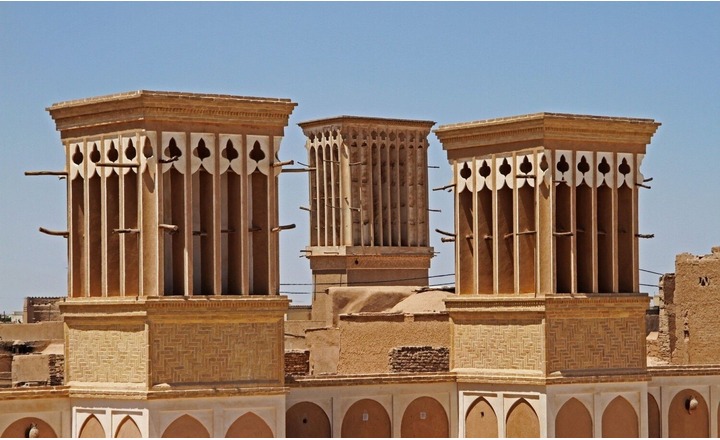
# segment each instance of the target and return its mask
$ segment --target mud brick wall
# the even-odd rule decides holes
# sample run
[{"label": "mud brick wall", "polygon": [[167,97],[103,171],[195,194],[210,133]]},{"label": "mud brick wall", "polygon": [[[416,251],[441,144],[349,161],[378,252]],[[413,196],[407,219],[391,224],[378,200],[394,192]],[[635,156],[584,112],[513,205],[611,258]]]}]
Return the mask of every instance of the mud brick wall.
[{"label": "mud brick wall", "polygon": [[49,385],[54,386],[59,386],[64,384],[64,365],[65,367],[64,355],[49,355]]},{"label": "mud brick wall", "polygon": [[293,350],[284,352],[285,368],[285,376],[304,376],[309,374],[309,362],[310,352],[307,350]]},{"label": "mud brick wall", "polygon": [[57,322],[62,320],[61,314],[58,305],[64,298],[60,297],[25,297],[23,315],[24,313],[23,323],[33,323],[53,321]]},{"label": "mud brick wall", "polygon": [[398,347],[391,349],[388,355],[389,367],[390,371],[394,373],[411,373],[434,372],[445,372],[449,371],[449,347],[416,346],[418,347],[408,346],[404,347]]}]

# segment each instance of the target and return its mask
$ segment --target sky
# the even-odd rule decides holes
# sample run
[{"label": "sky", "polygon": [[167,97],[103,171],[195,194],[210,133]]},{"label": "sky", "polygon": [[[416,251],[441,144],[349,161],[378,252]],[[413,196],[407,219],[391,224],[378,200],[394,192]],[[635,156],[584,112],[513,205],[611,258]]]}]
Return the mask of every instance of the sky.
[{"label": "sky", "polygon": [[[24,170],[62,170],[64,157],[59,135],[45,108],[56,102],[141,89],[287,98],[299,103],[292,115],[280,153],[281,160],[305,161],[304,137],[297,123],[341,114],[431,120],[439,125],[546,111],[655,119],[662,124],[649,146],[642,173],[654,179],[649,190],[642,190],[640,202],[640,233],[655,234],[655,239],[641,240],[640,268],[656,272],[673,272],[676,253],[708,254],[720,239],[720,3],[111,3],[0,3],[0,278],[0,311],[21,310],[24,296],[65,296],[67,283],[67,240],[40,234],[37,227],[66,230],[65,183],[53,177],[24,177]],[[281,283],[310,283],[309,262],[298,253],[309,240],[307,213],[297,209],[309,199],[306,174],[287,174],[280,177],[280,224],[297,223],[298,228],[281,233]],[[445,192],[431,192],[429,207],[443,212],[431,214],[431,228],[453,229],[453,196]],[[430,135],[429,164],[441,167],[429,170],[430,188],[451,182],[450,168],[439,141]],[[432,232],[432,244],[439,253],[432,261],[431,275],[453,274],[453,245]],[[657,275],[642,272],[643,291],[656,294]],[[308,304],[308,294],[289,294],[294,304]],[[309,292],[310,286],[281,286],[281,291]],[[453,283],[453,276],[433,278],[433,283]]]}]

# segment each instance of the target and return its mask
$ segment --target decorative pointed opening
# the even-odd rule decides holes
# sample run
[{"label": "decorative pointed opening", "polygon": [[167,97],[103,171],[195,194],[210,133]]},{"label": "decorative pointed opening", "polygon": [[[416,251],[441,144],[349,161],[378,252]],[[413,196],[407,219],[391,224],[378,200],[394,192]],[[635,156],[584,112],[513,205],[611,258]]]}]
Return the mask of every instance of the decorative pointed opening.
[{"label": "decorative pointed opening", "polygon": [[75,150],[75,151],[72,155],[71,159],[74,164],[79,165],[83,162],[84,157],[81,151],[79,146],[76,145]]},{"label": "decorative pointed opening", "polygon": [[621,163],[618,168],[618,171],[624,176],[626,176],[631,172],[631,168],[628,163],[626,158],[623,158]]},{"label": "decorative pointed opening", "polygon": [[165,150],[164,152],[166,156],[171,158],[180,157],[182,156],[182,152],[177,145],[175,139],[171,138],[168,145]]},{"label": "decorative pointed opening", "polygon": [[577,166],[577,170],[582,174],[584,175],[585,174],[590,170],[590,166],[588,162],[587,161],[586,157],[583,156]]},{"label": "decorative pointed opening", "polygon": [[92,150],[89,156],[90,160],[94,163],[96,163],[100,161],[101,157],[101,155],[97,147],[97,144],[93,144]]},{"label": "decorative pointed opening", "polygon": [[125,156],[128,160],[132,160],[136,157],[137,153],[137,152],[132,141],[133,140],[129,140],[128,145],[125,151]]},{"label": "decorative pointed opening", "polygon": [[526,175],[531,173],[533,169],[533,167],[532,163],[526,155],[520,165],[520,170],[522,174],[526,174]]},{"label": "decorative pointed opening", "polygon": [[483,178],[487,178],[491,173],[491,169],[487,162],[488,161],[483,161],[481,166],[479,169],[479,173]]},{"label": "decorative pointed opening", "polygon": [[544,172],[548,170],[549,166],[546,155],[543,154],[541,160],[539,167]]},{"label": "decorative pointed opening", "polygon": [[114,142],[111,142],[109,149],[107,153],[107,157],[110,162],[115,162],[117,161],[119,157],[119,153],[116,147],[115,146]]},{"label": "decorative pointed opening", "polygon": [[222,157],[228,159],[226,160],[232,161],[238,158],[239,157],[239,153],[235,148],[232,142],[233,141],[228,140],[225,149],[223,149],[222,154],[221,152]]},{"label": "decorative pointed opening", "polygon": [[211,156],[211,152],[210,151],[206,146],[204,139],[200,139],[196,148],[194,149],[193,154],[200,159],[203,160]]},{"label": "decorative pointed opening", "polygon": [[467,179],[472,176],[472,172],[469,167],[467,163],[464,163],[464,164],[460,171],[460,175],[463,179]]},{"label": "decorative pointed opening", "polygon": [[508,158],[504,158],[502,163],[500,167],[499,166],[499,171],[502,175],[506,177],[511,173],[512,169],[512,168],[507,159]]},{"label": "decorative pointed opening", "polygon": [[569,171],[570,167],[566,159],[564,154],[560,156],[560,160],[558,162],[556,166],[557,170],[561,173],[564,174],[568,171]]},{"label": "decorative pointed opening", "polygon": [[606,159],[607,158],[602,158],[602,159],[598,166],[598,170],[601,174],[605,175],[610,172],[611,168]]},{"label": "decorative pointed opening", "polygon": [[149,139],[145,139],[144,145],[143,148],[143,155],[145,158],[149,158],[153,156],[153,154],[154,154],[152,145]]},{"label": "decorative pointed opening", "polygon": [[257,140],[254,144],[252,149],[249,154],[250,159],[251,159],[258,163],[267,157],[266,156],[262,149],[260,144]]}]

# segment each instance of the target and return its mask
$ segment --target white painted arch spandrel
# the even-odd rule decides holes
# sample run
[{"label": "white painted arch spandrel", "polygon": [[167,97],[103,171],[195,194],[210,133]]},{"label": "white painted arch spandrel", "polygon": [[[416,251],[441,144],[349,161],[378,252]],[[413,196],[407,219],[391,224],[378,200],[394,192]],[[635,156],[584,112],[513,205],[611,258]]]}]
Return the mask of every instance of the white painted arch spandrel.
[{"label": "white painted arch spandrel", "polygon": [[[69,166],[69,176],[70,180],[75,179],[78,175],[84,179],[85,174],[84,169],[84,161],[85,159],[83,143],[81,142],[74,142],[69,144],[68,143]],[[80,163],[75,163],[76,160]]]},{"label": "white painted arch spandrel", "polygon": [[[119,172],[124,175],[125,174],[132,170],[136,172],[139,170],[140,158],[142,156],[140,147],[136,144],[138,136],[132,135],[123,135],[120,139],[120,154],[119,163],[137,165],[135,168],[119,168]],[[134,151],[134,158],[128,158],[128,156],[133,154],[129,152],[131,144]]]},{"label": "white painted arch spandrel", "polygon": [[[270,141],[269,136],[263,136],[247,135],[247,144],[245,152],[247,163],[247,174],[250,175],[257,169],[264,175],[269,175],[271,159],[274,155],[274,151],[270,151]],[[264,156],[261,160],[257,161],[251,158],[251,155],[257,144]]]},{"label": "white painted arch spandrel", "polygon": [[[594,187],[595,181],[594,177],[595,175],[595,167],[592,152],[581,151],[577,151],[576,154],[574,168],[575,166],[575,187],[584,184],[590,187]],[[586,172],[582,172],[585,168]]]},{"label": "white painted arch spandrel", "polygon": [[[611,188],[615,188],[615,178],[614,178],[616,167],[614,162],[612,153],[598,152],[597,154],[595,167],[597,187],[605,185]],[[603,173],[600,171],[604,168],[609,168],[608,173]]]},{"label": "white painted arch spandrel", "polygon": [[[513,187],[515,169],[512,156],[497,156],[493,159],[495,163],[493,169],[495,176],[495,187],[498,191],[507,185],[511,190]],[[508,171],[507,174],[503,174],[502,170]]]},{"label": "white painted arch spandrel", "polygon": [[[517,185],[519,189],[526,185],[533,187],[535,186],[536,171],[535,160],[535,154],[519,154],[515,156],[515,175],[517,175]],[[522,169],[527,169],[526,171],[522,171]]]},{"label": "white painted arch spandrel", "polygon": [[[629,153],[618,153],[617,156],[616,173],[616,177],[617,187],[619,188],[626,185],[632,189],[634,185],[634,178],[633,180],[634,169],[633,154]],[[629,167],[629,172],[624,174],[622,173],[624,167],[624,171],[628,171],[626,167]]]},{"label": "white painted arch spandrel", "polygon": [[[118,145],[118,139],[107,138],[102,141],[101,157],[100,162],[106,164],[117,164],[121,163],[120,153],[120,149]],[[105,167],[98,167],[99,174],[107,177],[113,174],[119,174],[120,167],[103,166]],[[118,153],[118,157],[115,161],[111,161],[110,157],[110,153],[113,148]]]},{"label": "white painted arch spandrel", "polygon": [[140,134],[138,144],[136,147],[138,151],[138,156],[140,163],[140,172],[143,172],[147,169],[154,178],[158,154],[157,132],[151,131],[147,131]]},{"label": "white painted arch spandrel", "polygon": [[[233,135],[221,134],[219,137],[220,150],[219,159],[219,173],[222,174],[226,172],[230,168],[237,174],[243,174],[242,163],[244,152],[241,135]],[[234,150],[234,154],[229,154],[228,150],[231,145]]]},{"label": "white painted arch spandrel", "polygon": [[[468,189],[469,191],[473,191],[472,178],[472,161],[467,162],[455,162],[454,166],[455,170],[455,183],[456,191],[459,195],[463,190]],[[469,177],[463,177],[462,173],[463,174],[467,174],[469,171],[470,173]]]},{"label": "white painted arch spandrel", "polygon": [[572,158],[572,152],[568,150],[556,150],[554,153],[554,157],[553,166],[555,183],[559,185],[559,181],[565,182],[569,185],[571,185],[573,181],[573,172],[574,168]]},{"label": "white painted arch spandrel", "polygon": [[161,146],[158,156],[165,160],[172,159],[169,150],[169,146],[172,139],[174,139],[176,145],[180,151],[180,157],[176,160],[172,162],[163,164],[162,167],[163,173],[172,168],[174,168],[182,174],[184,174],[186,169],[186,163],[188,155],[187,152],[186,137],[185,133],[177,132],[163,132]]},{"label": "white painted arch spandrel", "polygon": [[[215,148],[215,135],[211,133],[191,133],[190,151],[191,171],[192,174],[196,173],[201,165],[209,174],[214,175],[215,173],[215,157],[216,153]],[[210,154],[207,158],[200,159],[198,149],[201,139],[203,141]]]},{"label": "white painted arch spandrel", "polygon": [[[482,158],[475,160],[475,171],[476,177],[475,192],[482,190],[486,188],[492,190],[494,186],[494,180],[495,176],[493,173],[492,162],[492,158]],[[483,176],[484,173],[487,176]]]}]

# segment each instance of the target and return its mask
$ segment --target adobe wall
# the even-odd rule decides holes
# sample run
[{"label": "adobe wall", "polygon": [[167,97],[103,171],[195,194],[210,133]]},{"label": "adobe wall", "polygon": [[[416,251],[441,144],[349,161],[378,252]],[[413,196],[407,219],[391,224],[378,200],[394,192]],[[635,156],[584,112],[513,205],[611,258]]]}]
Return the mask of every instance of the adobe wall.
[{"label": "adobe wall", "polygon": [[435,348],[450,346],[450,336],[451,330],[448,313],[423,314],[381,313],[362,313],[364,314],[341,315],[339,325],[341,345],[337,373],[344,374],[390,373],[390,355],[392,350],[401,347],[408,347],[429,346]]},{"label": "adobe wall", "polygon": [[717,331],[720,326],[720,272],[720,246],[712,248],[712,254],[701,256],[696,256],[686,253],[676,256],[676,269],[673,287],[669,277],[663,284],[663,294],[664,310],[661,308],[660,331],[665,334],[661,340],[665,343],[665,350],[669,352],[671,363],[684,365],[691,364],[720,364],[720,348],[718,348]]},{"label": "adobe wall", "polygon": [[13,341],[17,340],[24,341],[55,340],[64,340],[63,322],[50,322],[46,322],[27,324],[4,324],[0,325],[0,340],[9,341]]},{"label": "adobe wall", "polygon": [[23,312],[23,323],[33,323],[49,321],[61,321],[62,317],[58,305],[58,304],[65,299],[61,297],[26,297],[24,301]]}]

